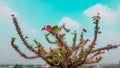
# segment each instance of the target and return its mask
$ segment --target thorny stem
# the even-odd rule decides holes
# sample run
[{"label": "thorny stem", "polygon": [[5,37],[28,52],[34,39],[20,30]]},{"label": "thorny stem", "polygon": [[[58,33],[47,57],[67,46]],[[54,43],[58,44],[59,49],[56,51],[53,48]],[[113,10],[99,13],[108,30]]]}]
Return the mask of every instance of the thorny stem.
[{"label": "thorny stem", "polygon": [[[13,17],[13,21],[17,31],[19,36],[20,36],[20,38],[23,42],[26,47],[31,51],[38,55],[48,63],[50,64],[52,63],[48,62],[46,58],[40,54],[39,55],[38,51],[35,50],[26,40],[23,36],[22,32],[15,17]],[[12,45],[14,41],[11,41],[11,43]],[[18,50],[17,50],[18,52],[20,51]]]},{"label": "thorny stem", "polygon": [[15,17],[13,17],[13,21],[17,31],[19,36],[20,36],[20,38],[23,42],[26,47],[31,51],[37,54],[39,53],[26,41],[26,40],[23,36],[23,35],[17,21]]},{"label": "thorny stem", "polygon": [[49,36],[45,36],[46,40],[51,44],[56,44],[56,42],[52,42],[48,37]]},{"label": "thorny stem", "polygon": [[[22,41],[27,48],[32,52],[36,54],[35,56],[28,56],[21,51],[20,50],[20,49],[16,47],[16,43],[15,45],[14,42],[16,40],[12,39],[11,44],[14,49],[23,57],[29,59],[33,59],[41,57],[42,59],[46,61],[46,63],[51,64],[49,65],[63,68],[77,68],[78,66],[82,66],[82,64],[89,64],[99,62],[101,60],[101,56],[98,60],[91,60],[98,55],[99,55],[101,50],[107,50],[111,49],[116,48],[119,46],[120,46],[120,44],[118,45],[114,45],[113,47],[113,45],[108,47],[108,46],[100,48],[93,50],[92,51],[93,47],[89,46],[90,50],[89,51],[85,51],[85,48],[84,47],[89,40],[90,39],[86,39],[86,41],[83,36],[83,33],[81,33],[80,38],[81,36],[80,42],[76,47],[76,43],[77,33],[75,32],[73,40],[73,42],[72,46],[68,46],[60,35],[60,30],[61,32],[62,28],[67,32],[71,31],[70,30],[65,28],[65,24],[64,24],[58,28],[58,30],[56,32],[48,31],[50,33],[56,38],[59,44],[58,46],[62,45],[67,52],[64,54],[57,53],[57,49],[53,49],[49,52],[45,51],[43,47],[42,47],[41,51],[40,49],[37,50],[30,45],[27,41],[26,38],[24,38],[20,27],[19,26],[17,21],[15,17],[13,17],[13,21],[19,36],[20,36],[21,41]],[[99,20],[95,20],[95,27],[94,36],[93,40],[90,45],[92,44],[96,44],[98,31],[99,28],[98,23],[99,25]],[[56,61],[56,62],[53,62],[48,61],[48,57],[52,56],[52,54],[56,54],[58,57],[62,57],[62,61],[61,62]],[[51,44],[55,44],[57,42],[53,42],[47,37],[49,36],[45,36],[47,41]],[[34,41],[37,46],[42,46],[41,43],[36,40]],[[71,58],[72,54],[73,51],[74,53],[74,55],[78,58]],[[89,58],[88,59],[89,54],[93,54],[92,53],[94,54]],[[59,64],[57,64],[55,63],[57,62]]]},{"label": "thorny stem", "polygon": [[[98,20],[94,21],[96,22],[95,26],[96,24],[94,34],[94,38],[91,44],[89,45],[95,44],[96,40],[97,40],[98,30],[99,26],[98,28],[99,21]],[[80,65],[84,63],[92,49],[92,46],[85,56],[84,60],[79,64],[77,65]]]},{"label": "thorny stem", "polygon": [[76,40],[77,34],[75,30],[73,41],[73,48],[77,47],[76,46]]},{"label": "thorny stem", "polygon": [[[97,39],[98,28],[100,27],[98,27],[99,21],[98,20],[94,21],[96,22],[95,27],[96,30],[94,32],[94,38],[91,44],[95,44],[95,43]],[[92,48],[91,46],[89,52],[88,50],[83,60],[81,61],[76,61],[79,62],[71,66],[76,66],[77,65],[81,66],[83,63],[84,65],[84,63],[86,60],[88,56],[92,49]],[[83,36],[80,37],[83,38]]]},{"label": "thorny stem", "polygon": [[116,48],[120,46],[120,44],[116,45],[114,45],[110,47],[107,46],[105,47],[100,48],[93,50],[92,49],[90,53],[94,53],[102,50],[107,50]]},{"label": "thorny stem", "polygon": [[14,49],[23,57],[27,59],[33,59],[41,57],[37,55],[35,56],[28,56],[24,53],[20,51],[21,50],[17,47],[18,46],[14,44],[15,40],[13,39],[12,38],[11,44]]}]

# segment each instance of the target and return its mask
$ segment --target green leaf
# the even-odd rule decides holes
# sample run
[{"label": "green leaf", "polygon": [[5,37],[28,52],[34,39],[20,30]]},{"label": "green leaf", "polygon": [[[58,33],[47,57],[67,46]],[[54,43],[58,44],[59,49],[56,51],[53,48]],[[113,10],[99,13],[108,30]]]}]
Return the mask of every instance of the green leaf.
[{"label": "green leaf", "polygon": [[52,54],[51,56],[53,59],[56,55],[57,54]]},{"label": "green leaf", "polygon": [[16,40],[16,37],[12,37],[13,40]]},{"label": "green leaf", "polygon": [[43,45],[40,44],[36,46],[40,47],[39,48]]},{"label": "green leaf", "polygon": [[36,39],[32,40],[35,42],[36,42]]},{"label": "green leaf", "polygon": [[50,58],[46,59],[50,62],[54,61]]},{"label": "green leaf", "polygon": [[65,37],[67,35],[65,34],[60,34],[61,37]]},{"label": "green leaf", "polygon": [[103,32],[99,31],[98,34],[101,34]]},{"label": "green leaf", "polygon": [[28,38],[28,36],[25,36],[25,38]]},{"label": "green leaf", "polygon": [[19,45],[18,47],[15,43],[14,47],[18,49],[19,47]]},{"label": "green leaf", "polygon": [[55,44],[59,44],[59,43],[56,39]]},{"label": "green leaf", "polygon": [[57,58],[60,63],[62,60],[62,59],[63,58],[59,57]]},{"label": "green leaf", "polygon": [[100,16],[96,16],[96,20],[100,20]]},{"label": "green leaf", "polygon": [[94,19],[92,20],[96,20],[96,16],[91,17]]},{"label": "green leaf", "polygon": [[[34,47],[40,49],[42,48],[42,46],[38,41],[38,45]],[[35,39],[32,41],[37,42],[37,40]]]},{"label": "green leaf", "polygon": [[53,26],[52,29],[53,33],[54,32],[58,29],[58,26]]},{"label": "green leaf", "polygon": [[98,32],[98,29],[93,30],[96,32]]},{"label": "green leaf", "polygon": [[62,54],[66,54],[68,52],[66,50],[62,50],[61,52]]},{"label": "green leaf", "polygon": [[89,47],[84,50],[86,51],[90,51],[91,48]]},{"label": "green leaf", "polygon": [[60,53],[61,52],[59,48],[57,49],[57,53]]},{"label": "green leaf", "polygon": [[93,18],[92,16],[93,20],[100,20],[100,16],[93,16]]},{"label": "green leaf", "polygon": [[44,35],[47,36],[51,33],[47,33],[47,34]]},{"label": "green leaf", "polygon": [[38,45],[34,47],[38,49],[41,50],[42,48],[42,46],[41,45]]}]

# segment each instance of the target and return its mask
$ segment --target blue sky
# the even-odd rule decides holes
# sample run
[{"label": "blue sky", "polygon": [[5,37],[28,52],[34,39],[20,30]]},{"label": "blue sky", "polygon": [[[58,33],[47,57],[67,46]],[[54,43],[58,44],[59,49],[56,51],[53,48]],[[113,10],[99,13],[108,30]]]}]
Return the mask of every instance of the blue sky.
[{"label": "blue sky", "polygon": [[[11,13],[15,13],[24,34],[30,36],[29,38],[29,42],[32,44],[33,44],[32,40],[35,38],[37,38],[44,46],[47,49],[51,46],[55,47],[52,45],[47,45],[49,44],[45,41],[44,34],[46,33],[45,31],[41,31],[41,28],[45,25],[49,25],[47,24],[54,25],[59,25],[65,22],[70,29],[73,30],[77,30],[78,33],[80,33],[82,28],[85,28],[89,31],[84,35],[87,37],[91,39],[92,39],[93,35],[93,30],[92,32],[94,25],[92,24],[92,20],[91,17],[97,14],[96,13],[96,12],[100,12],[101,19],[100,21],[100,25],[102,33],[103,34],[99,35],[98,40],[97,39],[98,45],[95,47],[101,47],[106,45],[109,43],[115,44],[119,44],[120,42],[120,35],[119,37],[120,32],[119,28],[120,22],[119,23],[120,17],[120,1],[118,0],[34,0],[36,1],[30,0],[0,0],[0,44],[0,63],[17,63],[21,64],[25,63],[30,64],[42,64],[45,62],[44,61],[40,59],[30,60],[25,59],[19,56],[11,46],[10,44],[11,38],[11,37],[15,37],[14,36],[18,38],[16,42],[16,43],[20,45],[20,47],[22,50],[30,55],[32,54],[28,51],[27,50],[22,43],[23,42],[19,42],[19,38],[16,31],[11,19],[10,15]],[[103,63],[118,63],[118,62],[120,59],[120,54],[119,56],[120,51],[120,47],[117,49],[111,50],[110,52],[106,52],[106,53],[103,58],[105,58],[100,62]],[[72,38],[71,35],[66,37],[71,38]],[[66,41],[70,41],[72,40],[68,40]]]}]

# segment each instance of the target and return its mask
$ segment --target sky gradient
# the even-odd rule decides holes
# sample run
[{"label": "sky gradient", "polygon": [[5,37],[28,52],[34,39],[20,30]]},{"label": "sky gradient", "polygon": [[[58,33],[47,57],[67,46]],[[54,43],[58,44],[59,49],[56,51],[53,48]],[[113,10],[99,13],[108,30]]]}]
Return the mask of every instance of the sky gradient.
[{"label": "sky gradient", "polygon": [[[54,46],[56,45],[50,45],[45,41],[44,34],[46,33],[45,31],[41,31],[41,28],[45,25],[59,25],[64,22],[67,24],[68,28],[70,28],[72,31],[77,30],[77,31],[80,35],[82,28],[86,28],[88,31],[85,35],[85,37],[92,39],[93,35],[93,32],[94,24],[92,24],[92,16],[96,15],[97,12],[99,12],[101,17],[100,24],[101,29],[102,33],[103,34],[99,35],[96,48],[105,46],[109,43],[115,44],[119,44],[120,42],[120,26],[119,28],[120,22],[119,23],[120,17],[120,1],[118,0],[34,0],[36,1],[30,0],[0,0],[0,44],[0,63],[8,63],[15,64],[13,63],[26,64],[44,64],[44,61],[40,59],[30,60],[25,59],[19,56],[19,54],[14,50],[10,44],[11,38],[12,37],[17,37],[17,39],[16,43],[20,45],[20,47],[22,50],[23,51],[30,55],[32,55],[24,46],[22,42],[18,42],[20,41],[11,18],[10,14],[14,13],[16,16],[18,20],[24,34],[25,35],[29,36],[29,37],[28,41],[32,44],[35,44],[31,41],[35,38],[39,40],[44,46],[46,50],[48,50],[50,46],[56,47]],[[112,50],[108,52],[106,50],[106,53],[103,58],[105,58],[100,62],[103,63],[118,63],[118,62],[120,59],[120,46],[119,48]],[[70,42],[69,38],[73,38],[68,34],[67,38],[69,42]],[[71,44],[69,43],[68,43],[69,45]]]}]

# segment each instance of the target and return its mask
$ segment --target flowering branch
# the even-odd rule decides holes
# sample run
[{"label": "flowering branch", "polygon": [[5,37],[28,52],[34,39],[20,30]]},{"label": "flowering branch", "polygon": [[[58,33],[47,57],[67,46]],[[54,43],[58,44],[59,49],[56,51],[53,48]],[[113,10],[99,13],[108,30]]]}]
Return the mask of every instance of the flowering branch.
[{"label": "flowering branch", "polygon": [[[102,32],[98,30],[100,30],[99,23],[100,17],[98,12],[97,15],[93,17],[94,22],[93,22],[95,25],[94,32],[94,36],[92,41],[91,44],[89,44],[87,48],[85,46],[89,40],[88,37],[86,40],[84,37],[84,33],[87,33],[87,29],[83,28],[81,33],[80,36],[79,44],[76,44],[77,39],[77,35],[76,31],[73,33],[72,33],[74,37],[73,36],[73,41],[71,46],[68,46],[65,40],[66,33],[65,35],[65,33],[61,33],[62,28],[63,29],[67,32],[71,31],[70,30],[66,28],[65,27],[65,23],[59,27],[57,26],[55,26],[47,25],[42,28],[42,30],[44,30],[48,32],[48,34],[45,34],[45,37],[48,42],[48,43],[52,44],[56,44],[57,46],[57,47],[53,49],[54,48],[50,47],[50,51],[48,52],[44,49],[43,45],[35,39],[34,40],[34,44],[35,42],[36,46],[35,48],[30,45],[27,41],[25,37],[23,35],[21,29],[18,24],[17,20],[14,15],[15,14],[10,15],[13,17],[13,21],[16,28],[16,30],[18,34],[19,35],[21,40],[28,49],[36,55],[34,56],[28,56],[20,50],[16,44],[14,44],[15,40],[15,38],[12,38],[11,43],[12,47],[23,57],[29,59],[41,58],[48,64],[52,66],[54,66],[64,68],[76,68],[83,65],[83,64],[87,64],[98,63],[102,58],[103,57],[99,56],[101,53],[105,53],[101,51],[106,50],[108,50],[116,48],[120,46],[120,43],[119,45],[115,45],[109,44],[107,46],[96,49],[92,49],[95,48],[96,43],[98,34],[99,34]],[[49,37],[48,37],[50,34],[54,36],[55,37],[55,41],[51,41]]]},{"label": "flowering branch", "polygon": [[86,54],[84,59],[81,64],[81,61],[79,65],[82,64],[84,63],[87,58],[87,57],[92,49],[96,43],[98,33],[99,27],[99,25],[98,27],[100,17],[99,14],[96,16],[96,19],[92,18],[95,20],[95,27],[94,34],[94,38],[91,44],[90,45],[90,49]]}]

